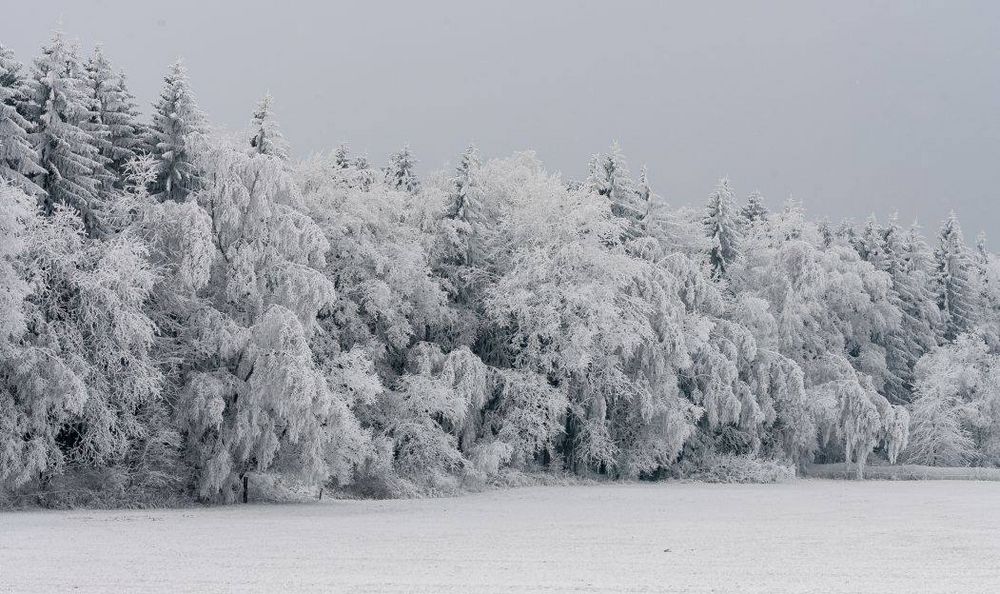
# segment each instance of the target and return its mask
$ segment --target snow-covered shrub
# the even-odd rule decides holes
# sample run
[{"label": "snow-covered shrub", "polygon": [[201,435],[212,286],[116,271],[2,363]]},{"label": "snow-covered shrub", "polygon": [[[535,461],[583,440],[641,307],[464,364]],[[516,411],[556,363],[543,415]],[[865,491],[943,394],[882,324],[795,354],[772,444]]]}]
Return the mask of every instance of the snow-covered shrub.
[{"label": "snow-covered shrub", "polygon": [[762,459],[749,455],[727,454],[711,454],[699,461],[698,465],[682,465],[680,474],[681,478],[713,483],[774,483],[787,481],[795,478],[795,470],[793,465],[773,460]]}]

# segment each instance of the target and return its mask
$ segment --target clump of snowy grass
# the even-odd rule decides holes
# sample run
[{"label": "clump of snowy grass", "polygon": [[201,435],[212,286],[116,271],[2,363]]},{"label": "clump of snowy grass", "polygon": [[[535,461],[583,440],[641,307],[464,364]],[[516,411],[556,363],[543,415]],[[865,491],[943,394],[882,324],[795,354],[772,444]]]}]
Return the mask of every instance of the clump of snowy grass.
[{"label": "clump of snowy grass", "polygon": [[757,459],[747,455],[719,454],[710,454],[698,466],[683,471],[681,478],[710,483],[775,483],[788,481],[795,478],[795,470],[793,466],[778,461]]}]

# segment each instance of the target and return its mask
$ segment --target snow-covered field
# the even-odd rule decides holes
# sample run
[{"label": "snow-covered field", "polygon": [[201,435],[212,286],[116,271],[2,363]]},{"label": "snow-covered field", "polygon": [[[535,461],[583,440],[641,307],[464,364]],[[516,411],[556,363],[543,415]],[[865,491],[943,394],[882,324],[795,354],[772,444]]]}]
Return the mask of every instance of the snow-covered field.
[{"label": "snow-covered field", "polygon": [[236,591],[240,592],[357,591],[597,591],[1000,592],[1000,482],[870,482],[799,480],[776,485],[648,484],[526,488],[444,499],[379,501],[330,501],[296,505],[260,505],[152,511],[43,511],[0,514],[0,592],[105,591]]}]

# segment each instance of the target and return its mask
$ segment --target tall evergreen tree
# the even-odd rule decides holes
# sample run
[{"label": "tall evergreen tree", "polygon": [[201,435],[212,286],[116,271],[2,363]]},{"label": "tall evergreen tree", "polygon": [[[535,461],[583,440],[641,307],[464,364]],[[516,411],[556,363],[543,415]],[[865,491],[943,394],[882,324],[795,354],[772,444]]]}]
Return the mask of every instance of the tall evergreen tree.
[{"label": "tall evergreen tree", "polygon": [[861,258],[870,263],[878,270],[886,272],[889,268],[889,263],[887,257],[885,243],[885,232],[879,225],[873,214],[867,221],[860,235],[855,241],[854,246]]},{"label": "tall evergreen tree", "polygon": [[273,99],[270,93],[266,93],[260,102],[252,117],[250,145],[253,153],[273,156],[286,161],[288,157],[288,145],[277,123],[274,119],[271,106]]},{"label": "tall evergreen tree", "polygon": [[346,143],[341,143],[334,152],[334,163],[337,168],[346,169],[350,167],[352,163],[351,163],[349,147]]},{"label": "tall evergreen tree", "polygon": [[928,274],[926,263],[913,257],[913,251],[919,248],[909,246],[910,238],[906,237],[893,216],[880,235],[882,270],[888,273],[892,279],[893,299],[899,307],[902,314],[899,328],[891,333],[886,342],[886,361],[889,372],[899,381],[886,387],[887,397],[896,402],[907,402],[912,400],[914,391],[914,371],[917,360],[937,345],[936,328],[939,324],[940,315],[927,285]]},{"label": "tall evergreen tree", "polygon": [[641,213],[639,219],[644,222],[649,216],[652,210],[652,194],[648,179],[647,168],[644,164],[640,171],[640,175],[637,188],[637,195],[639,208]]},{"label": "tall evergreen tree", "polygon": [[644,213],[644,205],[640,201],[639,192],[635,183],[631,176],[626,160],[617,141],[613,142],[607,155],[596,155],[592,160],[586,185],[591,191],[606,197],[611,201],[613,212],[619,216],[625,216],[639,221]]},{"label": "tall evergreen tree", "polygon": [[153,195],[163,200],[183,201],[188,194],[200,188],[201,176],[195,165],[191,150],[196,135],[204,134],[207,130],[204,116],[198,107],[189,86],[187,74],[182,62],[173,63],[164,79],[164,87],[159,99],[155,105],[151,133],[151,152],[157,163],[157,175],[153,185]]},{"label": "tall evergreen tree", "polygon": [[478,151],[474,145],[470,145],[462,155],[452,181],[453,187],[449,200],[447,214],[448,218],[457,218],[468,222],[470,215],[470,203],[471,197],[469,191],[472,172],[480,166],[480,161]]},{"label": "tall evergreen tree", "polygon": [[973,271],[971,262],[956,215],[952,211],[945,221],[939,234],[938,246],[934,253],[935,265],[935,279],[937,302],[943,316],[944,336],[946,340],[953,340],[961,333],[969,329],[975,318],[976,297],[972,277]]},{"label": "tall evergreen tree", "polygon": [[1000,296],[998,292],[997,279],[995,269],[995,256],[989,252],[985,233],[981,232],[977,237],[974,259],[980,311],[978,312],[980,321],[989,321],[995,319],[995,315],[1000,309]]},{"label": "tall evergreen tree", "polygon": [[98,132],[96,141],[100,154],[109,170],[115,178],[114,184],[117,189],[123,188],[128,163],[142,151],[143,140],[142,135],[143,129],[138,120],[138,113],[133,96],[129,92],[125,83],[123,73],[115,74],[101,47],[98,45],[86,65],[87,80],[87,88],[91,105],[91,119],[93,126]]},{"label": "tall evergreen tree", "polygon": [[[357,185],[363,191],[369,191],[377,179],[377,173],[370,165],[367,155],[359,155],[353,162],[353,166],[357,172]],[[340,145],[344,147],[346,151],[346,145]]]},{"label": "tall evergreen tree", "polygon": [[766,220],[769,213],[767,208],[763,203],[763,198],[760,192],[755,190],[749,195],[746,203],[741,210],[741,217],[749,224],[753,224],[757,222]]},{"label": "tall evergreen tree", "polygon": [[739,246],[741,238],[738,216],[734,201],[734,195],[728,179],[724,177],[720,181],[715,190],[710,196],[703,222],[704,230],[711,243],[708,255],[708,260],[713,278],[719,278],[723,276],[737,258],[739,254]]},{"label": "tall evergreen tree", "polygon": [[32,134],[43,172],[33,176],[33,181],[47,193],[41,200],[44,213],[51,214],[56,204],[67,204],[81,213],[87,233],[94,233],[99,229],[102,206],[100,202],[99,181],[105,173],[93,136],[85,129],[90,110],[81,67],[77,55],[58,30],[48,45],[43,47],[42,55],[34,61],[32,97],[28,109],[36,130]]},{"label": "tall evergreen tree", "polygon": [[19,108],[24,108],[29,98],[30,88],[20,63],[15,60],[13,52],[0,44],[0,178],[14,184],[30,194],[39,194],[44,191],[30,179],[45,172],[39,164],[39,154],[32,145],[29,133],[33,125],[19,112]]},{"label": "tall evergreen tree", "polygon": [[410,150],[409,145],[405,145],[401,150],[390,155],[389,163],[385,170],[385,179],[386,183],[390,188],[402,190],[412,193],[418,192],[420,187],[420,182],[415,173],[415,166],[417,162]]}]

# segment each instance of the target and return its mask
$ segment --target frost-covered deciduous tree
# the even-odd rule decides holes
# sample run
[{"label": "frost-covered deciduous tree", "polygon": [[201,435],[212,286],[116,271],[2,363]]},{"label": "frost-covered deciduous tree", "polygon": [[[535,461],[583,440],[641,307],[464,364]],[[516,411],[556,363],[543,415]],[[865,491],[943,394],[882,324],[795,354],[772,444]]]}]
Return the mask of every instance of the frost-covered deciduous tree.
[{"label": "frost-covered deciduous tree", "polygon": [[19,63],[10,49],[0,45],[0,180],[5,180],[32,194],[40,194],[44,191],[31,180],[44,172],[39,163],[39,154],[32,142],[29,134],[34,127],[19,110],[26,110],[31,92],[30,84]]},{"label": "frost-covered deciduous tree", "polygon": [[[188,216],[203,229],[192,236],[166,237],[160,242],[178,274],[191,280],[186,301],[177,296],[178,314],[188,318],[175,337],[175,348],[184,353],[184,365],[177,371],[178,393],[175,416],[185,438],[188,455],[197,471],[198,495],[206,499],[234,500],[241,478],[250,473],[269,473],[323,483],[331,474],[345,480],[364,439],[342,396],[333,393],[309,346],[319,311],[333,302],[335,290],[321,272],[329,246],[320,229],[304,213],[299,191],[280,159],[265,155],[249,156],[244,149],[220,143],[208,146],[197,164],[205,173],[205,186],[193,201],[173,208],[201,208]],[[186,264],[183,249],[174,249],[189,242],[198,244],[194,251],[211,253]],[[200,272],[202,263],[209,263],[208,275]],[[186,231],[165,229],[171,234]]]},{"label": "frost-covered deciduous tree", "polygon": [[485,166],[482,183],[502,206],[490,264],[502,275],[486,296],[486,317],[496,328],[498,362],[542,374],[565,394],[568,402],[562,451],[567,466],[580,472],[596,471],[621,476],[637,476],[673,462],[691,431],[699,410],[682,396],[674,379],[676,369],[686,363],[681,326],[683,307],[674,295],[672,278],[650,262],[630,257],[620,243],[627,220],[613,216],[608,202],[589,190],[567,191],[560,179],[546,174],[532,154],[523,154]]},{"label": "frost-covered deciduous tree", "polygon": [[157,172],[153,186],[153,195],[162,200],[183,201],[188,195],[201,188],[201,174],[196,165],[196,148],[200,137],[207,133],[207,124],[190,88],[186,70],[181,60],[173,63],[164,79],[164,87],[154,107],[149,143],[151,152],[157,162]]},{"label": "frost-covered deciduous tree", "polygon": [[5,412],[0,417],[0,492],[11,491],[61,468],[64,460],[57,439],[62,426],[71,418],[82,413],[87,391],[75,370],[69,366],[51,349],[33,346],[25,336],[36,312],[28,300],[36,292],[26,260],[37,233],[46,223],[36,213],[35,200],[5,182],[0,182],[0,234],[4,239],[0,244],[0,357],[0,407]]},{"label": "frost-covered deciduous tree", "polygon": [[920,359],[916,371],[916,397],[911,408],[911,443],[906,455],[914,462],[935,465],[965,465],[974,464],[997,465],[1000,461],[1000,423],[996,414],[1000,407],[1000,390],[996,381],[1000,375],[1000,359],[991,352],[981,336],[965,334],[958,337],[954,343],[937,348]]},{"label": "frost-covered deciduous tree", "polygon": [[29,274],[31,291],[23,298],[27,324],[12,357],[5,359],[10,411],[6,448],[20,465],[13,486],[35,479],[43,484],[68,466],[93,470],[143,462],[142,450],[157,437],[158,427],[154,420],[160,417],[162,376],[151,355],[155,328],[146,311],[155,277],[143,242],[129,234],[106,235],[99,239],[87,237],[79,213],[65,205],[55,204],[49,218],[33,221],[25,230],[18,266]]}]

